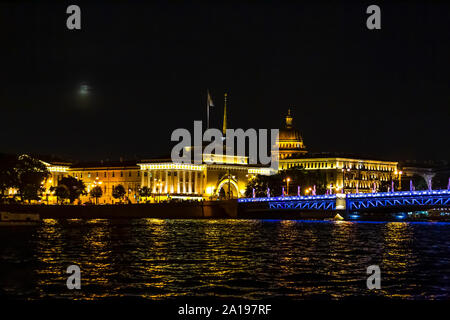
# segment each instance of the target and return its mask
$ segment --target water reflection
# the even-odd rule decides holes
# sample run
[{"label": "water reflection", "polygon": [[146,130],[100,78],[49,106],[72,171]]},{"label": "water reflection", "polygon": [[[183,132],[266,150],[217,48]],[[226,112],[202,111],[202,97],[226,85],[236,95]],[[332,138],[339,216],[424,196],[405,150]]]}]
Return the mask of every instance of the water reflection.
[{"label": "water reflection", "polygon": [[[152,299],[165,299],[178,296],[211,296],[256,299],[271,297],[285,297],[294,299],[315,298],[339,299],[350,296],[376,296],[411,298],[422,297],[440,299],[449,297],[448,271],[450,267],[449,253],[450,225],[442,224],[327,222],[318,222],[286,220],[174,220],[149,219],[127,220],[44,220],[39,227],[20,231],[6,230],[0,234],[1,286],[3,294],[34,299],[50,297],[77,299],[95,299],[114,296],[136,296]],[[66,268],[73,263],[79,265],[82,273],[82,290],[72,291],[66,289]],[[373,264],[380,265],[382,272],[382,290],[374,292],[366,289],[367,267]]]},{"label": "water reflection", "polygon": [[[408,292],[414,292],[416,286],[414,278],[415,267],[417,263],[417,258],[412,250],[414,237],[412,225],[404,222],[391,222],[385,224],[383,228],[384,240],[384,247],[381,266],[383,274],[383,278],[382,294],[390,297],[411,298],[414,296]],[[404,284],[395,291],[395,293],[391,293],[392,286],[398,286],[399,283]]]}]

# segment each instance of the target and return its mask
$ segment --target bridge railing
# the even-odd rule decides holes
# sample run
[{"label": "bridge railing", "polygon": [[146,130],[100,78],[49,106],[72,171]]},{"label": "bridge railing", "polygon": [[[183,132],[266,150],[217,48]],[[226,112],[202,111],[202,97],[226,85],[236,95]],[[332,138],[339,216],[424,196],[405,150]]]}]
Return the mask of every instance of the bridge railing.
[{"label": "bridge railing", "polygon": [[427,190],[425,191],[406,191],[386,192],[347,194],[319,195],[313,196],[285,196],[273,197],[251,198],[242,198],[238,199],[238,203],[267,203],[268,209],[305,209],[328,210],[342,210],[353,211],[374,208],[428,206],[446,206],[450,205],[450,190]]},{"label": "bridge railing", "polygon": [[368,193],[346,194],[341,193],[329,195],[302,196],[288,196],[268,197],[246,198],[239,198],[238,201],[243,203],[248,202],[256,202],[279,201],[287,201],[310,200],[324,200],[340,198],[347,198],[351,199],[360,198],[387,197],[419,196],[436,195],[450,195],[450,190],[445,189],[443,190],[434,190],[412,191],[406,191],[384,192]]},{"label": "bridge railing", "polygon": [[327,195],[305,196],[288,196],[270,197],[248,198],[240,198],[239,197],[238,202],[244,203],[249,202],[258,202],[279,201],[292,201],[307,200],[305,201],[312,200],[327,200],[336,199],[339,194],[334,194],[332,195]]},{"label": "bridge railing", "polygon": [[396,197],[415,196],[419,196],[446,195],[450,195],[450,190],[445,189],[443,190],[433,190],[411,191],[404,191],[386,192],[366,193],[350,194],[346,194],[346,197],[351,199],[353,198],[357,198],[390,197]]}]

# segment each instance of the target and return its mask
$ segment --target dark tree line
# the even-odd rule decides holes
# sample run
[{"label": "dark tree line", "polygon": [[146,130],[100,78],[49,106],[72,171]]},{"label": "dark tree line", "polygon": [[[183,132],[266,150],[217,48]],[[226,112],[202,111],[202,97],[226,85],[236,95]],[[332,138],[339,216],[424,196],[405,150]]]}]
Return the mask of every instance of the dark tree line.
[{"label": "dark tree line", "polygon": [[287,187],[289,183],[289,195],[297,195],[298,190],[298,186],[300,186],[302,196],[303,195],[308,194],[307,190],[315,185],[316,187],[316,194],[325,194],[327,189],[327,173],[323,170],[306,170],[301,167],[294,167],[289,169],[280,171],[276,174],[271,176],[259,175],[249,181],[245,193],[247,197],[252,197],[254,188],[256,197],[266,197],[268,187],[270,190],[270,196],[278,196],[282,195],[282,190],[283,186],[286,194],[288,192]]},{"label": "dark tree line", "polygon": [[43,181],[49,177],[50,173],[45,165],[40,161],[27,155],[16,156],[1,154],[0,157],[0,200],[3,200],[7,192],[11,188],[18,190],[17,196],[22,203],[23,201],[39,200],[44,190],[43,185]]},{"label": "dark tree line", "polygon": [[[27,155],[16,156],[12,155],[0,154],[0,202],[3,202],[8,195],[8,189],[16,189],[18,193],[13,195],[14,200],[22,202],[37,200],[41,200],[45,195],[44,183],[51,175],[46,166],[42,161]],[[61,178],[57,186],[50,189],[58,199],[59,203],[67,199],[71,204],[82,195],[86,194],[86,187],[82,181],[70,176]]]}]

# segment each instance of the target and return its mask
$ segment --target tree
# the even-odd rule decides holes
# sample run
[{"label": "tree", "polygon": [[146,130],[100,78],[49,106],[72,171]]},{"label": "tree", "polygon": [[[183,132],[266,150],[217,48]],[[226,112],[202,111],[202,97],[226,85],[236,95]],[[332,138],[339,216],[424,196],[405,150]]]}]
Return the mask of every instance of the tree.
[{"label": "tree", "polygon": [[125,196],[126,192],[125,188],[121,185],[120,184],[113,188],[112,195],[115,199],[120,199],[120,200]]},{"label": "tree", "polygon": [[50,176],[50,174],[47,168],[44,163],[27,155],[23,155],[18,157],[15,165],[14,170],[16,177],[16,186],[18,189],[21,200],[38,200],[43,192],[44,190],[42,183],[44,180]]},{"label": "tree", "polygon": [[17,176],[14,169],[17,159],[15,156],[3,154],[0,154],[0,202],[2,201],[3,197],[9,188],[13,188],[17,186]]},{"label": "tree", "polygon": [[90,191],[89,195],[92,197],[96,199],[96,204],[98,204],[98,198],[102,197],[103,193],[102,188],[100,186],[96,186]]},{"label": "tree", "polygon": [[67,176],[69,177],[64,177],[59,181],[58,186],[64,186],[67,188],[68,194],[66,198],[69,199],[70,203],[72,203],[77,199],[79,199],[81,195],[85,195],[86,193],[86,187],[83,181],[75,178],[71,176]]},{"label": "tree", "polygon": [[55,194],[58,200],[59,203],[59,201],[63,202],[65,199],[69,199],[70,197],[70,192],[67,186],[59,184],[55,189]]},{"label": "tree", "polygon": [[139,189],[139,196],[143,198],[149,197],[151,194],[151,193],[150,189],[146,186],[145,186]]},{"label": "tree", "polygon": [[270,190],[270,196],[280,196],[282,193],[282,188],[284,187],[287,193],[287,178],[289,178],[289,191],[290,195],[297,195],[297,187],[300,186],[302,190],[302,194],[305,194],[306,189],[315,185],[317,194],[325,194],[327,187],[327,173],[322,170],[306,170],[301,167],[294,167],[289,169],[280,171],[276,174],[271,176],[259,175],[249,181],[245,193],[247,197],[253,197],[253,190],[254,188],[256,197],[266,197],[268,187]]}]

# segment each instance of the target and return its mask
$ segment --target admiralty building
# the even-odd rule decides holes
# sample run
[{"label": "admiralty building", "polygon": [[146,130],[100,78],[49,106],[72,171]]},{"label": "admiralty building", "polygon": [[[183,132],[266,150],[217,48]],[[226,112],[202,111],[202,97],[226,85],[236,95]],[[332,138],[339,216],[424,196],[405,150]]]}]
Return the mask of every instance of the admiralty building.
[{"label": "admiralty building", "polygon": [[[266,175],[273,175],[277,171],[267,167],[249,164],[246,156],[236,156],[203,154],[203,162],[199,164],[191,164],[173,163],[170,158],[162,159],[144,159],[137,161],[107,161],[83,163],[71,163],[42,159],[52,175],[44,183],[49,203],[55,202],[56,198],[50,191],[51,186],[56,186],[61,178],[69,175],[81,180],[85,183],[88,193],[94,186],[101,186],[104,195],[99,199],[99,203],[112,203],[116,201],[112,196],[112,192],[116,186],[121,185],[125,188],[127,201],[134,203],[145,201],[153,202],[169,199],[194,200],[207,200],[218,199],[224,196],[235,198],[243,197],[248,181],[259,174]],[[299,131],[295,128],[293,116],[288,110],[283,126],[279,131],[278,144],[279,170],[301,167],[305,170],[320,170],[326,173],[328,187],[336,192],[352,193],[357,192],[370,192],[375,189],[379,190],[382,181],[390,181],[398,175],[397,162],[346,156],[326,155],[313,155],[308,153],[307,148]],[[147,186],[150,196],[143,198],[139,196],[139,189]],[[81,201],[85,202],[90,200],[88,196],[82,196]]]}]

